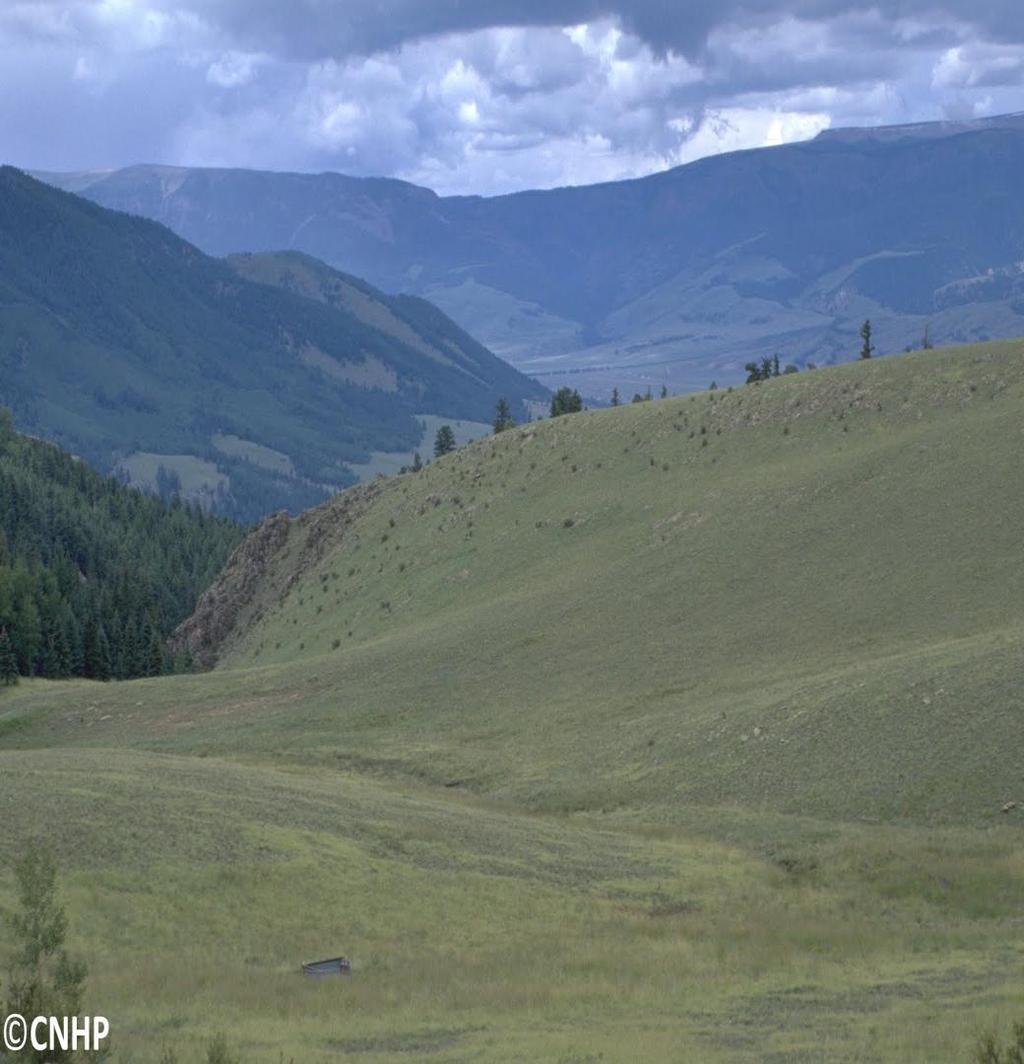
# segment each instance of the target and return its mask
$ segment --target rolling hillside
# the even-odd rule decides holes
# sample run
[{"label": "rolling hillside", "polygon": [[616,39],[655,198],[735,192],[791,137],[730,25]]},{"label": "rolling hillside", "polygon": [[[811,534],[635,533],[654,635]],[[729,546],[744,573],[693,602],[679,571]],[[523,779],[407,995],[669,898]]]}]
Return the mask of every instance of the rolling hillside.
[{"label": "rolling hillside", "polygon": [[360,489],[300,518],[265,551],[249,615],[227,636],[223,667],[305,663],[326,689],[344,688],[346,700],[309,711],[314,721],[291,739],[297,756],[362,755],[531,804],[597,807],[730,801],[832,815],[986,821],[1017,791],[1013,736],[1021,703],[1014,669],[1024,623],[1017,532],[1024,515],[1017,468],[1024,432],[1024,345],[1020,341],[842,366],[752,386],[546,421],[471,446],[417,474]]},{"label": "rolling hillside", "polygon": [[[207,257],[160,225],[100,208],[7,168],[0,175],[0,403],[12,408],[18,428],[53,440],[103,471],[117,470],[130,482],[173,489],[247,520],[286,505],[298,510],[356,479],[356,470],[377,452],[407,454],[424,443],[423,415],[487,421],[499,395],[516,405],[543,396],[544,390],[506,365],[426,303],[394,300],[348,277],[344,282],[360,299],[333,303],[248,279],[230,265]],[[285,273],[312,267],[292,262]]]},{"label": "rolling hillside", "polygon": [[139,166],[110,173],[45,176],[109,206],[156,218],[213,254],[293,247],[364,277],[387,290],[424,294],[499,354],[551,385],[569,383],[605,399],[614,384],[629,392],[664,381],[676,390],[737,381],[748,358],[778,352],[786,361],[828,363],[854,356],[859,322],[870,316],[884,354],[920,346],[927,325],[933,343],[960,343],[1024,333],[1024,208],[1017,190],[1024,157],[1024,117],[1018,114],[973,122],[830,131],[809,142],[713,157],[642,179],[497,197],[443,197],[400,181],[315,175]]},{"label": "rolling hillside", "polygon": [[[981,1029],[1005,1031],[1020,1012],[1024,859],[1019,743],[1024,615],[1019,533],[1024,517],[1019,461],[1024,439],[1024,340],[840,365],[748,386],[548,419],[476,442],[414,473],[358,486],[294,520],[271,517],[245,543],[178,635],[212,671],[118,685],[30,682],[0,696],[0,807],[10,811],[0,857],[34,834],[48,834],[65,862],[72,922],[123,1051],[145,1064],[171,1043],[186,1064],[222,1029],[247,1060],[485,1061],[967,1061]],[[312,986],[295,974],[299,962],[340,952],[354,958],[353,979]]]}]

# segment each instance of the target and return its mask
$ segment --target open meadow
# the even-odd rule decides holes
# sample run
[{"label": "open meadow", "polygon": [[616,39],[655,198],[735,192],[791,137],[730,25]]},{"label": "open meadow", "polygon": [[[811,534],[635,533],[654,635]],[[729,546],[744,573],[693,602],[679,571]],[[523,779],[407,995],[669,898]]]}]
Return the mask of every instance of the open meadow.
[{"label": "open meadow", "polygon": [[[244,1062],[523,1061],[970,1061],[979,1034],[1024,1018],[1024,789],[1019,744],[1024,713],[1024,477],[1024,341],[933,351],[801,373],[762,383],[534,422],[466,446],[423,469],[354,489],[295,521],[265,551],[240,550],[193,635],[219,656],[212,672],[112,684],[31,680],[0,694],[0,869],[32,838],[45,839],[58,857],[74,952],[89,962],[88,1005],[111,1018],[114,1061],[158,1064],[166,1050],[192,1064],[219,1031]],[[300,962],[341,953],[353,960],[352,977],[317,982],[299,975]],[[12,878],[0,872],[0,902],[11,900]]]}]

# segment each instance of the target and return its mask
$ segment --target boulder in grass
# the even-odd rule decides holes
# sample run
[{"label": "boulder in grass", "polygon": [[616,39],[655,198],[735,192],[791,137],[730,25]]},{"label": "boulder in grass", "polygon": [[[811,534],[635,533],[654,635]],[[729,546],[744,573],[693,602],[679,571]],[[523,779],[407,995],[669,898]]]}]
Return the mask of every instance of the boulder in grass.
[{"label": "boulder in grass", "polygon": [[351,963],[347,958],[341,957],[328,959],[302,964],[302,973],[308,976],[318,977],[336,975],[346,975],[351,974]]}]

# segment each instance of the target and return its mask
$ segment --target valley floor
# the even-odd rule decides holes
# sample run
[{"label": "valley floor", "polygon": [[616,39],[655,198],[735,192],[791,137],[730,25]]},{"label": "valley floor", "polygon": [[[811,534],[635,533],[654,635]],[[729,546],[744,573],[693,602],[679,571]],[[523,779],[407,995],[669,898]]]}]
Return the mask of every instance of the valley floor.
[{"label": "valley floor", "polygon": [[[1007,1029],[1022,1007],[1020,972],[1024,954],[1024,846],[1005,818],[982,828],[846,823],[723,806],[543,814],[421,782],[375,763],[364,770],[207,753],[201,737],[190,753],[124,746],[120,729],[140,726],[188,735],[188,702],[221,675],[108,685],[31,683],[0,701],[0,809],[4,810],[3,859],[9,862],[28,838],[46,838],[59,857],[76,952],[90,962],[88,1006],[111,1017],[116,1061],[155,1062],[169,1049],[184,1063],[203,1060],[207,1041],[222,1030],[245,1061],[602,1061],[967,1061],[982,1029]],[[348,979],[313,981],[299,975],[300,962],[341,953],[352,958],[354,973]],[[233,677],[241,699],[258,701],[259,676]],[[46,734],[61,736],[61,746],[46,747]]]}]

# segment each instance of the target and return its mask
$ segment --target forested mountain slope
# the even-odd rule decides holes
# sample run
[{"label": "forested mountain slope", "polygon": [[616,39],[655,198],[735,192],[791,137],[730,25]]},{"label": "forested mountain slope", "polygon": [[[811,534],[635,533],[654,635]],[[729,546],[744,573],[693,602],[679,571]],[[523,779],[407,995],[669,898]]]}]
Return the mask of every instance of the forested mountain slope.
[{"label": "forested mountain slope", "polygon": [[327,303],[249,280],[152,222],[104,209],[8,168],[0,170],[0,402],[12,409],[18,428],[53,440],[105,472],[118,468],[134,482],[154,488],[170,484],[220,510],[248,519],[287,505],[297,510],[356,480],[352,467],[376,452],[410,452],[423,441],[422,414],[487,421],[499,396],[519,407],[545,390],[496,358],[436,310],[387,304],[387,318],[373,319],[386,298],[365,285],[360,308]]},{"label": "forested mountain slope", "polygon": [[188,659],[173,661],[164,644],[171,630],[193,610],[199,594],[209,585],[244,532],[230,520],[205,514],[196,508],[154,498],[99,474],[53,445],[13,433],[8,412],[0,409],[0,654],[16,673],[56,678],[80,675],[96,679],[159,675],[174,666],[185,667]]}]

